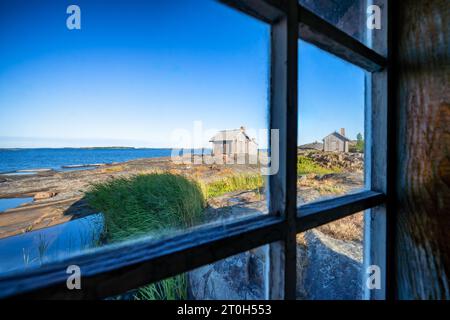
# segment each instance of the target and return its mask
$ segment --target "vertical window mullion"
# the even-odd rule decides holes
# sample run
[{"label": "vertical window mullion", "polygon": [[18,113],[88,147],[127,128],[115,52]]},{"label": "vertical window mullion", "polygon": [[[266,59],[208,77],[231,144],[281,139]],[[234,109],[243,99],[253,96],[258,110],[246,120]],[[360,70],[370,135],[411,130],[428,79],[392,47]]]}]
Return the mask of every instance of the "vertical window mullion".
[{"label": "vertical window mullion", "polygon": [[[389,171],[389,123],[390,119],[388,105],[388,67],[380,71],[366,74],[365,125],[366,136],[365,143],[365,178],[366,188],[389,195],[388,189],[390,176]],[[370,289],[364,284],[364,299],[381,300],[386,298],[387,276],[388,269],[387,252],[389,238],[388,229],[388,205],[386,204],[365,211],[364,223],[365,227],[364,236],[364,275],[369,266],[378,266],[381,273],[381,289]],[[381,7],[382,13],[381,30],[372,30],[369,36],[372,48],[387,57],[388,47],[388,31],[389,25],[387,0],[367,0],[367,5],[374,4]]]},{"label": "vertical window mullion", "polygon": [[[298,54],[298,8],[296,0],[289,0],[287,14],[281,19],[272,25],[271,36],[271,67],[270,100],[270,115],[269,126],[271,130],[278,130],[278,140],[271,140],[274,136],[270,135],[271,146],[278,144],[278,172],[269,176],[269,210],[285,217],[286,231],[283,241],[271,244],[269,250],[269,278],[267,295],[269,299],[295,299],[296,285],[296,192],[297,132],[297,116],[298,108],[297,104]],[[277,155],[272,153],[272,162]]]}]

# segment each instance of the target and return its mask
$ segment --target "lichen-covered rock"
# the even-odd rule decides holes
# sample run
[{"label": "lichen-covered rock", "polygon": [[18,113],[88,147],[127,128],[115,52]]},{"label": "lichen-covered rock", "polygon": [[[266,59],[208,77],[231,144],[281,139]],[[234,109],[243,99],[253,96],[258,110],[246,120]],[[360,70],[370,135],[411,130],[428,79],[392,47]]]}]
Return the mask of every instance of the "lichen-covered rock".
[{"label": "lichen-covered rock", "polygon": [[200,300],[210,300],[214,299],[231,300],[252,300],[264,298],[264,282],[265,252],[263,248],[259,248],[230,257],[212,264],[207,265],[190,272],[188,276],[189,282],[189,295],[191,299]]}]

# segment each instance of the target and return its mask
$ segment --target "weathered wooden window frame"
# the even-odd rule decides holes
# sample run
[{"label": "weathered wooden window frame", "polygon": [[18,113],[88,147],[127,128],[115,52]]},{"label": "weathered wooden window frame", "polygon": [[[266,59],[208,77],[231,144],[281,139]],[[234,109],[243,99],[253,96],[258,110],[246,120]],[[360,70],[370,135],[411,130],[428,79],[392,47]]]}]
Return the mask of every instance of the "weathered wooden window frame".
[{"label": "weathered wooden window frame", "polygon": [[[269,244],[269,280],[266,299],[295,299],[296,271],[296,234],[366,209],[365,252],[366,263],[379,265],[383,271],[384,289],[365,293],[368,299],[386,299],[386,272],[388,264],[386,257],[388,230],[387,216],[388,182],[388,103],[387,50],[382,56],[300,5],[294,0],[221,0],[226,4],[271,25],[270,128],[279,130],[279,172],[269,178],[269,215],[237,220],[217,226],[200,226],[186,233],[158,241],[143,239],[98,249],[33,270],[0,276],[0,297],[84,299],[94,299],[110,297],[168,277],[173,276],[265,244]],[[366,167],[365,174],[367,191],[300,206],[296,202],[297,119],[298,105],[297,97],[298,41],[299,37],[369,72],[366,81]],[[82,275],[82,290],[68,290],[66,286],[66,267],[73,264],[80,266]],[[387,44],[387,35],[375,40]]]}]

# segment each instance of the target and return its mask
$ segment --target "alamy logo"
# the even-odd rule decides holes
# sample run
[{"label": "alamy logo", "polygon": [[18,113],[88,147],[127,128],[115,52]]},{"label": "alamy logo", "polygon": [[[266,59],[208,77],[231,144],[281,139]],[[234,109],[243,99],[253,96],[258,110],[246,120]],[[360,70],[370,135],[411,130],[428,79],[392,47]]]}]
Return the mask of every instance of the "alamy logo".
[{"label": "alamy logo", "polygon": [[67,7],[66,13],[71,15],[67,18],[66,23],[66,25],[69,30],[80,30],[81,28],[81,10],[79,6],[75,5],[71,5]]},{"label": "alamy logo", "polygon": [[75,265],[71,265],[67,267],[66,273],[70,275],[67,279],[66,284],[68,289],[70,290],[77,289],[77,290],[81,289],[81,270],[79,266]]},{"label": "alamy logo", "polygon": [[376,289],[381,289],[381,270],[379,266],[377,265],[370,265],[369,267],[368,265],[366,272],[368,276],[366,282],[366,284],[367,288],[371,290]]},{"label": "alamy logo", "polygon": [[381,29],[381,9],[379,6],[375,5],[371,5],[367,7],[367,11],[366,12],[368,15],[366,24],[368,29],[372,30],[377,29]]}]

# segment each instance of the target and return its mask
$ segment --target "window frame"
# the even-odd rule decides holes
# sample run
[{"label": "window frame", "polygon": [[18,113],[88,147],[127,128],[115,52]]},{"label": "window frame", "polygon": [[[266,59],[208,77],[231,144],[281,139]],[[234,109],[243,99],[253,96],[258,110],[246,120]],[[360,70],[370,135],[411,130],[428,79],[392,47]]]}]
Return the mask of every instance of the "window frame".
[{"label": "window frame", "polygon": [[[388,285],[390,266],[386,256],[392,227],[389,223],[390,199],[388,186],[393,178],[389,151],[392,145],[392,120],[388,108],[389,101],[388,52],[388,32],[375,36],[374,40],[386,49],[381,55],[318,16],[293,0],[219,0],[223,3],[271,25],[270,105],[269,128],[279,130],[279,151],[280,157],[278,173],[269,177],[269,214],[256,217],[239,219],[217,226],[198,226],[188,233],[170,237],[161,241],[142,239],[97,249],[38,268],[23,272],[0,275],[0,297],[83,299],[96,299],[110,297],[202,266],[263,245],[269,244],[269,281],[265,299],[295,299],[296,285],[296,238],[297,234],[366,209],[365,218],[364,264],[378,264],[382,271],[382,290],[365,291],[366,299],[384,299],[390,297]],[[297,185],[296,180],[298,108],[298,42],[299,38],[366,70],[366,98],[365,115],[366,145],[365,178],[367,191],[302,205],[297,207]],[[68,290],[66,286],[66,267],[72,264],[80,266],[82,277],[82,290]],[[389,15],[384,15],[383,22],[387,30]],[[388,11],[387,0],[381,0],[384,4],[384,10]]]}]

